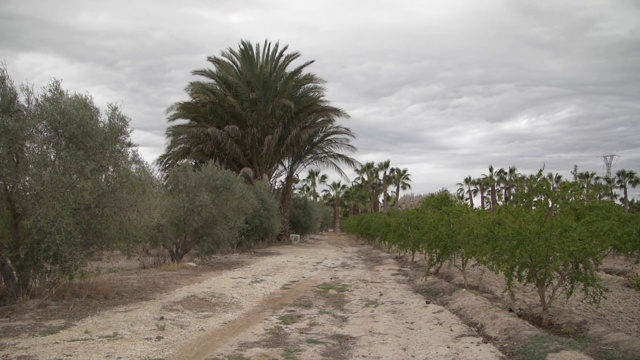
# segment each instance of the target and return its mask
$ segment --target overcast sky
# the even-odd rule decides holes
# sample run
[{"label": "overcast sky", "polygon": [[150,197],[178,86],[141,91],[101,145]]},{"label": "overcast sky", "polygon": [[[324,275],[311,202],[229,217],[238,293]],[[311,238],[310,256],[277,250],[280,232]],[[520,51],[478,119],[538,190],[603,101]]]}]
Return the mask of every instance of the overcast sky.
[{"label": "overcast sky", "polygon": [[193,1],[59,1],[3,0],[0,4],[0,56],[14,81],[43,86],[51,77],[61,79],[67,90],[90,93],[101,108],[110,102],[117,103],[132,120],[133,137],[146,161],[152,162],[165,149],[166,107],[185,98],[184,87],[194,78],[190,71],[210,66],[205,59],[245,39],[252,42],[277,41],[302,54],[302,60],[316,60],[309,69],[327,81],[327,98],[352,116],[344,123],[356,134],[357,160],[364,162],[390,159],[392,166],[410,169],[415,193],[429,193],[444,187],[452,188],[466,176],[480,177],[492,165],[497,168],[515,165],[521,172],[532,173],[546,163],[546,170],[568,175],[575,163],[583,171],[603,172],[602,154],[618,154],[612,170],[623,168],[640,171],[640,1],[510,1]]}]

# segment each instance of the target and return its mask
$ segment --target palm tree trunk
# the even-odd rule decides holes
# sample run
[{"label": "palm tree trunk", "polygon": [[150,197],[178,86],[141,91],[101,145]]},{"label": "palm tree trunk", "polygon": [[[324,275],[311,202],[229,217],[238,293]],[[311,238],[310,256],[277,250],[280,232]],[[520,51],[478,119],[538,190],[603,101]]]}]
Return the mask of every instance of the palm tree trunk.
[{"label": "palm tree trunk", "polygon": [[336,198],[335,200],[334,198],[334,209],[333,213],[334,221],[334,233],[338,233],[341,231],[340,222],[340,208],[339,203],[340,199]]},{"label": "palm tree trunk", "polygon": [[495,184],[492,184],[491,187],[491,199],[490,210],[494,212],[497,206],[497,193]]},{"label": "palm tree trunk", "polygon": [[284,242],[288,241],[291,233],[290,224],[290,220],[292,204],[293,188],[293,177],[288,176],[285,180],[285,182],[283,186],[281,204],[281,208],[282,222],[281,231],[278,237],[279,242]]}]

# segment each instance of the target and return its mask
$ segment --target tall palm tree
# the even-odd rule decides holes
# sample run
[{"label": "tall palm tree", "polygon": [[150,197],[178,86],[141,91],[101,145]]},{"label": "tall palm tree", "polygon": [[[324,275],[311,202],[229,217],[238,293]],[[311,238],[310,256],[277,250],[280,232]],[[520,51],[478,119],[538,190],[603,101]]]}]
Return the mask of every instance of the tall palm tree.
[{"label": "tall palm tree", "polygon": [[474,179],[474,184],[477,190],[477,192],[480,196],[480,209],[484,210],[486,207],[486,194],[489,187],[485,178],[482,177]]},{"label": "tall palm tree", "polygon": [[379,172],[382,172],[382,178],[381,180],[382,184],[383,206],[382,210],[386,212],[388,209],[388,189],[390,178],[389,170],[391,169],[390,164],[390,160],[386,160],[377,164],[377,168]]},{"label": "tall palm tree", "polygon": [[366,184],[367,190],[369,195],[370,207],[370,212],[377,212],[379,208],[379,195],[378,191],[379,185],[379,172],[374,162],[368,162],[364,164],[359,168],[355,170],[358,175],[357,180]]},{"label": "tall palm tree", "polygon": [[319,195],[317,191],[319,186],[327,183],[328,177],[326,174],[321,174],[321,171],[318,169],[312,169],[308,171],[308,175],[302,181],[303,184],[308,187],[311,194],[312,201],[318,201]]},{"label": "tall palm tree", "polygon": [[640,179],[637,175],[635,171],[622,169],[616,172],[616,183],[623,192],[623,196],[621,197],[621,201],[624,206],[626,211],[629,211],[628,187],[635,188],[640,184]]},{"label": "tall palm tree", "polygon": [[602,193],[601,197],[607,197],[610,201],[615,202],[617,195],[615,192],[616,184],[616,179],[611,177],[603,177],[597,176],[596,180],[600,185]]},{"label": "tall palm tree", "polygon": [[359,215],[362,211],[367,211],[369,203],[369,193],[366,184],[356,179],[348,189],[345,195],[346,200],[348,196],[350,206],[349,213],[351,215]]},{"label": "tall palm tree", "polygon": [[333,205],[333,212],[334,232],[337,233],[341,231],[340,222],[340,210],[342,198],[347,190],[347,186],[341,183],[340,181],[336,182],[335,181],[329,184],[328,188],[323,191],[327,196]]},{"label": "tall palm tree", "polygon": [[582,190],[584,195],[584,199],[588,202],[595,196],[592,193],[595,186],[596,180],[597,182],[596,176],[596,172],[585,171],[577,173],[577,180]]},{"label": "tall palm tree", "polygon": [[475,187],[474,180],[471,176],[464,177],[463,183],[457,183],[456,186],[459,186],[458,192],[463,195],[464,199],[466,195],[466,199],[469,203],[470,208],[474,209],[474,197],[478,194],[478,189]]},{"label": "tall palm tree", "polygon": [[324,81],[313,73],[305,72],[312,61],[295,65],[301,55],[296,52],[287,53],[288,46],[281,47],[268,41],[255,45],[243,40],[237,50],[229,48],[218,57],[208,57],[214,68],[197,70],[192,73],[204,79],[191,82],[186,89],[189,100],[176,103],[167,110],[170,122],[187,120],[171,126],[166,131],[169,142],[164,154],[156,161],[165,171],[184,162],[203,163],[212,160],[231,170],[250,178],[267,180],[273,185],[282,179],[281,206],[283,222],[281,238],[287,238],[289,233],[289,217],[295,178],[302,169],[312,166],[327,166],[343,174],[340,165],[355,166],[358,162],[343,153],[356,150],[349,142],[354,136],[349,129],[335,124],[338,119],[349,117],[342,109],[331,106],[325,98]]},{"label": "tall palm tree", "polygon": [[[494,171],[494,167],[490,164],[488,174],[483,174],[483,177],[490,191],[490,209],[495,212],[497,205],[497,195],[498,173],[501,171]],[[500,169],[503,171],[505,170]]]},{"label": "tall palm tree", "polygon": [[395,188],[395,207],[399,206],[400,190],[407,191],[405,190],[411,189],[411,183],[410,185],[411,180],[410,175],[407,168],[402,169],[395,167],[390,170],[391,176],[391,183]]},{"label": "tall palm tree", "polygon": [[499,175],[498,182],[502,189],[503,195],[503,203],[507,204],[511,198],[515,186],[516,186],[519,175],[515,166],[510,166],[507,170],[501,169],[498,171]]}]

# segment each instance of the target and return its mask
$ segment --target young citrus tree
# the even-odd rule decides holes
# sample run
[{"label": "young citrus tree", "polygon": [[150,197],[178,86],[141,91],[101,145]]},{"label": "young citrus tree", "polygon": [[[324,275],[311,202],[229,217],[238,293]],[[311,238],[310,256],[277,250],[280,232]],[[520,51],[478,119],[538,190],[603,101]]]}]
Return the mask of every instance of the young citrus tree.
[{"label": "young citrus tree", "polygon": [[516,283],[533,285],[537,290],[541,311],[541,324],[548,327],[550,306],[563,293],[567,298],[572,296],[579,287],[588,301],[597,302],[602,298],[606,290],[596,272],[592,259],[603,253],[613,240],[607,229],[613,225],[611,216],[604,218],[599,204],[592,204],[582,200],[573,200],[577,183],[565,183],[558,187],[552,187],[549,182],[545,181],[541,172],[528,178],[529,186],[518,188],[513,201],[499,209],[492,220],[490,237],[483,239],[492,250],[486,258],[488,264],[492,269],[503,273],[506,278],[508,289],[513,293]]}]

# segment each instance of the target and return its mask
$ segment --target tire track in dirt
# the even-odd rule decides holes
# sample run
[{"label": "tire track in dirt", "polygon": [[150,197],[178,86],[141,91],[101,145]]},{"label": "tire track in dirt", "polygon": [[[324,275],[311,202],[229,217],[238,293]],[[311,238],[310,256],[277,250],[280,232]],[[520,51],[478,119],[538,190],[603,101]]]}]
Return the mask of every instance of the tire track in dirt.
[{"label": "tire track in dirt", "polygon": [[242,316],[224,325],[223,327],[214,329],[183,345],[171,359],[179,360],[186,359],[203,359],[208,355],[222,347],[227,343],[248,329],[263,321],[263,319],[281,305],[292,302],[304,294],[313,290],[313,286],[317,283],[318,278],[325,274],[321,273],[297,283],[281,294],[269,297],[246,313]]}]

